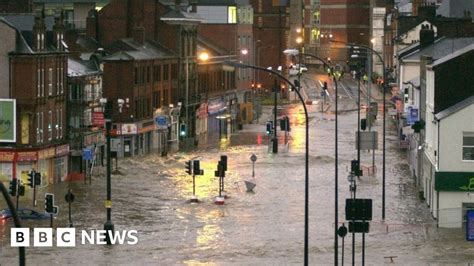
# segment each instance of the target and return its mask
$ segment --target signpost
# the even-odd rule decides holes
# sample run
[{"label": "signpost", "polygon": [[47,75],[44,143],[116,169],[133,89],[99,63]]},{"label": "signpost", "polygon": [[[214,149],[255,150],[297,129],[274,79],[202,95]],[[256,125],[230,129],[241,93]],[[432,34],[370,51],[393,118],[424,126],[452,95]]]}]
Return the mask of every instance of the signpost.
[{"label": "signpost", "polygon": [[75,198],[74,194],[73,194],[71,189],[69,189],[67,194],[65,196],[65,200],[68,204],[69,212],[69,223],[70,223],[69,227],[73,227],[72,216],[71,205],[73,201],[74,203],[74,198]]},{"label": "signpost", "polygon": [[164,130],[168,128],[168,116],[162,115],[156,115],[154,119],[155,125],[157,130]]},{"label": "signpost", "polygon": [[86,170],[84,180],[84,184],[86,184],[87,177],[88,173],[89,161],[93,160],[93,153],[92,149],[83,148],[83,160],[87,161],[86,162]]}]

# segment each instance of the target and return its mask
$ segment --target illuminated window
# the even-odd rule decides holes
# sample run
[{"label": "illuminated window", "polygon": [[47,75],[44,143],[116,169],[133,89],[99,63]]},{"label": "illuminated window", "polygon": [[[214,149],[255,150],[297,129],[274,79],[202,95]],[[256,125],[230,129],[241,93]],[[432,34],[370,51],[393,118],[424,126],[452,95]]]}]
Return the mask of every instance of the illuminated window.
[{"label": "illuminated window", "polygon": [[237,7],[235,6],[229,6],[228,9],[228,22],[229,24],[233,24],[237,23]]}]

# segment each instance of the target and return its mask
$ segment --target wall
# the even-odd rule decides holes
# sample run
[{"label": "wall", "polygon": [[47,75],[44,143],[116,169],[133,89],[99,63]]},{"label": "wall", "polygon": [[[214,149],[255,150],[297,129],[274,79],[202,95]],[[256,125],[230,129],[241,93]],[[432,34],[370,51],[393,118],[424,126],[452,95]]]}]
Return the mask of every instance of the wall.
[{"label": "wall", "polygon": [[474,132],[474,109],[474,104],[463,109],[440,121],[440,145],[439,149],[440,171],[465,172],[474,172],[474,162],[462,161],[462,154],[463,132]]},{"label": "wall", "polygon": [[86,19],[90,10],[95,9],[95,4],[93,3],[74,3],[74,22],[76,29],[85,29],[86,27]]},{"label": "wall", "polygon": [[9,94],[10,86],[10,79],[9,81],[10,74],[9,57],[8,53],[15,49],[16,31],[12,28],[4,23],[0,23],[0,36],[2,36],[2,40],[0,43],[0,77],[2,77],[0,80],[0,98],[10,98],[10,92]]},{"label": "wall", "polygon": [[226,6],[202,6],[198,5],[197,8],[197,14],[204,19],[203,23],[228,23],[228,7]]},{"label": "wall", "polygon": [[438,218],[439,227],[450,228],[461,228],[463,219],[462,203],[474,203],[474,193],[464,192],[439,192],[439,220]]},{"label": "wall", "polygon": [[400,68],[400,79],[399,88],[403,88],[407,86],[406,85],[402,83],[412,80],[414,78],[418,77],[420,74],[420,70],[419,63],[415,63],[405,62],[407,63],[403,63],[399,64]]}]

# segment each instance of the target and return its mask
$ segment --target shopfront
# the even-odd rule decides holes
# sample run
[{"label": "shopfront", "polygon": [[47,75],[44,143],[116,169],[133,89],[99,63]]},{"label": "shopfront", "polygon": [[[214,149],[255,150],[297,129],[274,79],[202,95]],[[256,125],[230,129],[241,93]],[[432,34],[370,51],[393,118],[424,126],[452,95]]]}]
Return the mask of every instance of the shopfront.
[{"label": "shopfront", "polygon": [[227,114],[227,107],[224,101],[220,99],[216,99],[208,101],[208,113],[207,134],[209,139],[220,138],[226,136],[228,131]]},{"label": "shopfront", "polygon": [[13,171],[14,173],[14,162],[15,152],[7,151],[0,151],[0,181],[3,182],[8,182],[14,178]]},{"label": "shopfront", "polygon": [[198,136],[207,134],[208,126],[208,104],[206,103],[202,103],[199,107],[196,112],[196,132],[197,138]]},{"label": "shopfront", "polygon": [[54,181],[55,183],[65,181],[68,173],[68,164],[69,148],[69,144],[65,144],[56,147],[54,161],[53,160],[54,166]]}]

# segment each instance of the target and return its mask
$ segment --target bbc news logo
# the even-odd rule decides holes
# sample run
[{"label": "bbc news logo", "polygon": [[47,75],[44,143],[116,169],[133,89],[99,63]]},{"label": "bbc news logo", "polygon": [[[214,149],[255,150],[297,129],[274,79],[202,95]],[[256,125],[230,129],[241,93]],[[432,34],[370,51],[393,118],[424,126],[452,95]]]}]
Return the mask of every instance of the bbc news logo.
[{"label": "bbc news logo", "polygon": [[[80,239],[80,244],[84,245],[88,244],[93,245],[103,245],[107,244],[106,238],[109,238],[111,244],[116,245],[116,244],[123,245],[136,245],[138,242],[138,234],[137,230],[110,231],[102,230],[89,230],[91,231],[81,230]],[[54,236],[52,228],[33,228],[33,247],[52,247],[54,242],[57,247],[76,247],[76,232],[75,228],[57,228]],[[30,247],[30,228],[11,228],[11,247]]]}]

